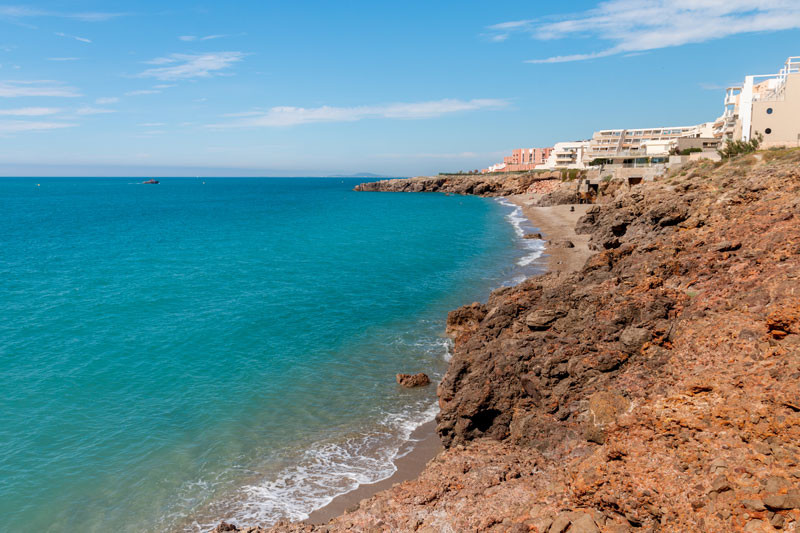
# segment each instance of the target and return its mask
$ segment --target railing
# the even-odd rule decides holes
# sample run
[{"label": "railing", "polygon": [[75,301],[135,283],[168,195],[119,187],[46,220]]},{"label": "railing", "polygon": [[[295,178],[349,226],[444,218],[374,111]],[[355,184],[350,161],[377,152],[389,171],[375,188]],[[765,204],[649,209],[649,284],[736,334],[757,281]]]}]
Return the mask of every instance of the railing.
[{"label": "railing", "polygon": [[785,99],[785,81],[778,89],[762,95],[754,95],[753,101],[765,102],[784,101]]}]

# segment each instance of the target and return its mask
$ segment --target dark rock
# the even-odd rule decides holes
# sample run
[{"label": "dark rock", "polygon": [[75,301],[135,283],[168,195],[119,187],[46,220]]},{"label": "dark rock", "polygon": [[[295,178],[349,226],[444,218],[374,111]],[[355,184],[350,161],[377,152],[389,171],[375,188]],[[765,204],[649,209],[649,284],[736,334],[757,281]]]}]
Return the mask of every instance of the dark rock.
[{"label": "dark rock", "polygon": [[768,494],[763,500],[764,504],[768,509],[775,510],[781,510],[800,509],[800,492],[794,491],[784,494]]},{"label": "dark rock", "polygon": [[754,511],[763,511],[766,509],[764,504],[761,500],[755,499],[742,499],[742,505],[747,509]]},{"label": "dark rock", "polygon": [[563,240],[547,241],[547,245],[551,247],[558,248],[574,248],[575,246],[572,241],[565,239],[561,239]]},{"label": "dark rock", "polygon": [[554,310],[545,309],[541,309],[533,312],[528,315],[525,320],[526,325],[532,329],[539,330],[547,329],[551,324],[564,315],[565,314]]},{"label": "dark rock", "polygon": [[430,384],[430,379],[426,374],[422,373],[418,373],[416,374],[397,374],[396,379],[397,383],[406,388],[411,388],[423,386]]},{"label": "dark rock", "polygon": [[712,251],[721,252],[727,252],[739,250],[742,247],[740,242],[723,241],[711,247]]},{"label": "dark rock", "polygon": [[637,327],[627,327],[620,335],[620,341],[624,349],[629,353],[636,352],[648,341],[652,339],[652,335],[649,329]]},{"label": "dark rock", "polygon": [[540,233],[528,233],[523,236],[524,239],[535,239],[542,240],[544,236]]},{"label": "dark rock", "polygon": [[536,205],[540,207],[545,207],[561,205],[575,204],[579,202],[580,198],[574,187],[564,187],[544,195],[540,198]]}]

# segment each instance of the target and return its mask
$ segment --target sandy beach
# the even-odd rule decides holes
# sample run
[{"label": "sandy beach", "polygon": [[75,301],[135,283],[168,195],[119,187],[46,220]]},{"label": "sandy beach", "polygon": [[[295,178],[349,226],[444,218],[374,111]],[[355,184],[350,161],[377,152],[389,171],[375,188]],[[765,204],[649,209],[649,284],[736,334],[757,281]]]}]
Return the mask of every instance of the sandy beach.
[{"label": "sandy beach", "polygon": [[529,194],[521,194],[506,197],[508,200],[521,207],[525,216],[530,220],[531,224],[538,228],[545,240],[555,243],[566,240],[570,241],[574,244],[574,248],[548,244],[546,249],[548,270],[552,272],[571,272],[580,269],[591,254],[588,245],[589,235],[577,235],[574,230],[576,224],[579,218],[583,216],[591,205],[589,204],[563,205],[547,207],[536,207],[537,195]]}]

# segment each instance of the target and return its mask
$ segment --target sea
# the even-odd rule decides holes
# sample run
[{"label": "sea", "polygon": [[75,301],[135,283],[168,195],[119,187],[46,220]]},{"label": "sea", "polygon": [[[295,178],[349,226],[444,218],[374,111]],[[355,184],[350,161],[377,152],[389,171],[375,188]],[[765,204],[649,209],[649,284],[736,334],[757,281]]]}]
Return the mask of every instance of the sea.
[{"label": "sea", "polygon": [[486,298],[491,290],[543,271],[543,241],[521,239],[531,228],[519,209],[507,201],[466,196],[352,192],[359,179],[321,178],[163,178],[158,185],[142,185],[143,178],[0,178],[0,525],[6,531],[89,532],[207,531],[221,521],[267,526],[282,518],[301,520],[342,493],[392,476],[397,458],[411,449],[413,430],[436,416],[435,386],[405,390],[395,383],[395,373],[427,372],[436,382],[446,370],[451,344],[444,334],[447,311]]}]

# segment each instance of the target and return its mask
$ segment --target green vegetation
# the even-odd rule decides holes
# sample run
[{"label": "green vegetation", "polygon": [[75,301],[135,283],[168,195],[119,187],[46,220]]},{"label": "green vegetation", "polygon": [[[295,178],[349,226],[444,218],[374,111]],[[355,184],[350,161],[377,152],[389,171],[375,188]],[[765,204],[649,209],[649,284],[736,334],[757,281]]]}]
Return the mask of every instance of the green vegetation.
[{"label": "green vegetation", "polygon": [[561,181],[573,181],[581,175],[581,171],[578,169],[563,169],[560,171]]},{"label": "green vegetation", "polygon": [[590,166],[603,166],[609,164],[611,164],[611,160],[604,158],[596,158],[587,164]]},{"label": "green vegetation", "polygon": [[800,161],[800,148],[773,147],[762,153],[763,160],[768,163],[782,161]]},{"label": "green vegetation", "polygon": [[475,175],[480,174],[479,170],[475,169],[475,170],[468,171],[464,171],[460,170],[456,172],[440,172],[437,174],[441,176],[460,175]]},{"label": "green vegetation", "polygon": [[732,158],[740,155],[752,153],[756,151],[763,140],[763,135],[759,133],[754,138],[748,141],[743,141],[739,140],[735,141],[728,140],[723,148],[717,151],[722,158],[730,160]]}]

